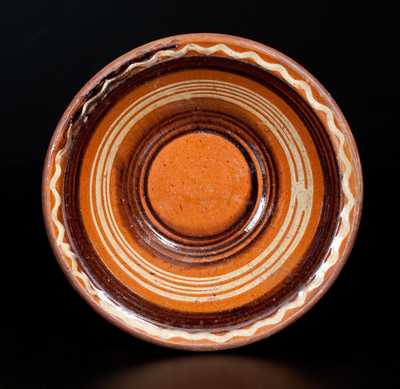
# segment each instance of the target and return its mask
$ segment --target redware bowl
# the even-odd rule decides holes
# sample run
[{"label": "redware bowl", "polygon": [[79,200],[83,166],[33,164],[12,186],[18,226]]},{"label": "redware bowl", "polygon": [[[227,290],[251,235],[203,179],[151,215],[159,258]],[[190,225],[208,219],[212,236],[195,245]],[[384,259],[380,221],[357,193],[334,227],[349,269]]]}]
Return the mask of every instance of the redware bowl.
[{"label": "redware bowl", "polygon": [[358,228],[362,198],[362,178],[358,153],[350,130],[339,108],[318,81],[292,60],[277,51],[256,42],[232,36],[212,34],[189,34],[162,39],[135,49],[112,62],[91,79],[75,97],[60,120],[50,144],[44,169],[43,188],[44,215],[51,244],[59,263],[74,287],[104,317],[134,335],[167,346],[200,350],[209,350],[235,347],[267,337],[292,322],[310,308],[329,287],[338,274],[350,252]]}]

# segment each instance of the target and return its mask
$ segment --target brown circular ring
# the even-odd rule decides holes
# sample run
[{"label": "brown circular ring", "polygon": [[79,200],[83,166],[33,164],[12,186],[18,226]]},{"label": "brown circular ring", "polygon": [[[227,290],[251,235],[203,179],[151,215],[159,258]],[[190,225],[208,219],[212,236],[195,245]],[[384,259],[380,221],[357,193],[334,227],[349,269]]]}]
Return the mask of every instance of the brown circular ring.
[{"label": "brown circular ring", "polygon": [[[272,49],[257,43],[240,38],[214,34],[191,34],[168,38],[145,45],[124,55],[106,67],[84,86],[74,99],[62,117],[52,138],[45,164],[43,180],[43,204],[45,221],[53,249],[60,264],[73,285],[88,302],[101,314],[119,326],[136,335],[157,343],[182,348],[205,349],[228,348],[252,342],[270,335],[290,323],[310,308],[330,286],[338,274],[348,256],[356,235],[360,217],[362,198],[362,179],[360,163],[356,147],[349,128],[341,112],[333,100],[321,85],[309,74],[293,61]],[[55,157],[55,153],[62,143],[68,124],[96,86],[125,63],[140,58],[145,58],[150,54],[167,47],[179,47],[192,42],[208,45],[224,43],[229,46],[255,52],[259,55],[269,59],[273,58],[275,62],[284,66],[294,78],[304,80],[310,87],[315,98],[332,112],[336,125],[345,138],[345,151],[352,170],[351,190],[353,194],[354,200],[348,234],[341,250],[339,259],[332,268],[327,271],[325,280],[316,290],[308,294],[305,302],[299,309],[295,309],[276,325],[263,331],[259,331],[252,337],[243,339],[239,337],[223,344],[217,344],[189,342],[183,342],[177,338],[167,341],[149,336],[142,332],[129,328],[100,307],[96,301],[71,273],[56,241],[51,214],[49,186],[50,170]],[[321,121],[326,125],[327,119],[322,117]],[[318,116],[324,116],[319,111]]]}]

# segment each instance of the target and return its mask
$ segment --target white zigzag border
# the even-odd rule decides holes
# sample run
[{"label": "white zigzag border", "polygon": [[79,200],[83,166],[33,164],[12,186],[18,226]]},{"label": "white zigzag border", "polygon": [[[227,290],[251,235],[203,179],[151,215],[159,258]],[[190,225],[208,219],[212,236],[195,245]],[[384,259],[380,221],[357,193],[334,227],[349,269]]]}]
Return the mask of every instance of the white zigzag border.
[{"label": "white zigzag border", "polygon": [[89,294],[98,298],[98,302],[103,309],[132,328],[153,337],[165,340],[177,338],[194,341],[206,340],[220,344],[224,343],[236,337],[248,337],[253,335],[261,328],[277,324],[283,320],[287,312],[303,305],[308,294],[320,286],[324,281],[326,272],[337,262],[340,256],[339,251],[341,244],[350,231],[350,213],[356,202],[350,187],[350,178],[352,171],[352,166],[345,152],[345,136],[336,126],[333,112],[326,106],[318,102],[314,97],[310,85],[304,81],[293,78],[283,65],[265,61],[256,53],[251,51],[239,52],[233,50],[225,44],[216,44],[210,47],[204,47],[194,43],[190,43],[178,50],[161,50],[154,54],[150,59],[132,64],[120,74],[112,78],[105,80],[99,92],[88,100],[83,106],[80,116],[85,120],[91,105],[101,96],[106,93],[110,85],[126,76],[133,70],[139,67],[149,67],[161,59],[170,58],[181,58],[191,51],[204,55],[210,55],[221,52],[233,58],[241,60],[251,60],[264,69],[271,72],[277,72],[288,83],[298,89],[303,90],[310,105],[316,110],[325,113],[329,130],[339,141],[338,156],[343,165],[342,188],[345,199],[345,203],[340,214],[341,223],[333,240],[328,255],[319,267],[311,281],[296,296],[293,300],[282,306],[272,315],[256,322],[246,328],[231,330],[221,334],[216,334],[204,331],[196,331],[192,332],[170,328],[162,328],[146,321],[111,300],[109,296],[95,286],[85,273],[81,272],[78,268],[75,255],[71,250],[70,246],[65,240],[65,229],[58,217],[59,208],[61,204],[61,198],[56,186],[62,171],[61,167],[62,159],[72,140],[71,132],[72,126],[68,128],[66,144],[57,152],[54,163],[55,169],[49,184],[50,191],[54,197],[54,203],[51,213],[51,219],[57,230],[56,244],[65,256],[71,260],[70,273],[81,280]]}]

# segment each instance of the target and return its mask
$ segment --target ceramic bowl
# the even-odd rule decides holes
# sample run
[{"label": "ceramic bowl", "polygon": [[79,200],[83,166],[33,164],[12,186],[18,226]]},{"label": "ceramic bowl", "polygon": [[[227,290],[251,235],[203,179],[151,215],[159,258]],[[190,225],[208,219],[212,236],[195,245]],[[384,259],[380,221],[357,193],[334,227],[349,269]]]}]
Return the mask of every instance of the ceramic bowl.
[{"label": "ceramic bowl", "polygon": [[309,309],[332,284],[348,256],[357,232],[362,200],[362,177],[357,149],[348,125],[337,105],[319,82],[299,65],[281,53],[259,43],[232,36],[212,34],[188,34],[159,40],[130,51],[107,66],[92,78],[75,97],[60,120],[50,144],[44,169],[43,188],[44,215],[51,244],[59,263],[72,284],[97,312],[131,334],[162,345],[198,350],[210,350],[235,347],[264,338],[285,327]]}]

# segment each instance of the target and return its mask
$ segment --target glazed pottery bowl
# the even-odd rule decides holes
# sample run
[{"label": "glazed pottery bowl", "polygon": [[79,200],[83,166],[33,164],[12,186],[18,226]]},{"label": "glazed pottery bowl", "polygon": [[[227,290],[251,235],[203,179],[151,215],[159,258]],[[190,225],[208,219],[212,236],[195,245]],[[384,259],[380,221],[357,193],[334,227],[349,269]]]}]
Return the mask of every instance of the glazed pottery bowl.
[{"label": "glazed pottery bowl", "polygon": [[135,49],[114,61],[92,78],[75,97],[60,120],[50,144],[44,170],[43,185],[44,216],[53,250],[63,270],[77,291],[103,316],[130,333],[153,342],[174,347],[207,350],[235,347],[267,337],[292,322],[310,308],[333,282],[350,252],[359,224],[362,195],[362,181],[359,157],[350,129],[335,102],[320,84],[298,64],[277,51],[255,42],[236,37],[212,34],[190,34],[163,39]]}]

